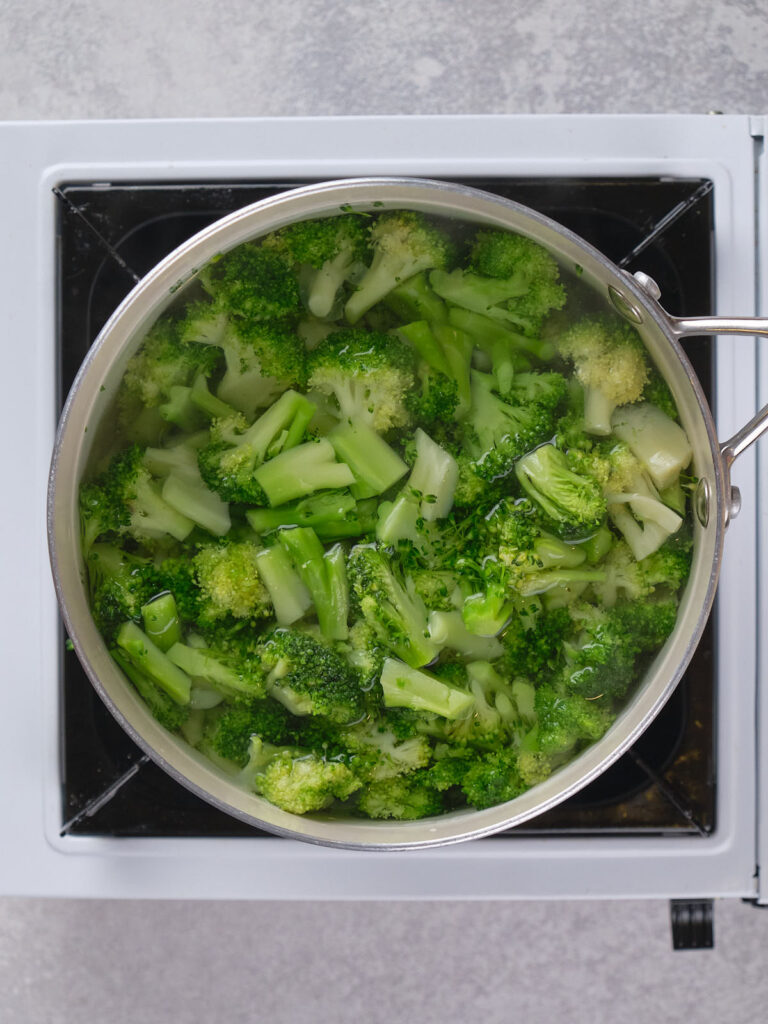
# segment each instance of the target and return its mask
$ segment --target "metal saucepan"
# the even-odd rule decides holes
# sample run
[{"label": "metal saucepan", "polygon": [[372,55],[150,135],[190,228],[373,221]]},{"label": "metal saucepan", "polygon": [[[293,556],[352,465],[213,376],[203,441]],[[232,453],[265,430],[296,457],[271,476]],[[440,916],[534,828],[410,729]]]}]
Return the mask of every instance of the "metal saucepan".
[{"label": "metal saucepan", "polygon": [[[546,217],[517,204],[465,186],[408,178],[368,178],[317,184],[274,196],[225,217],[180,246],[142,279],[107,322],[80,369],[65,406],[55,443],[48,496],[48,534],[55,586],[69,636],[96,690],[127,732],[171,776],[204,799],[241,820],[279,834],[311,842],[348,848],[382,850],[428,847],[484,836],[523,822],[552,807],[585,786],[624,753],[657,714],[681,678],[699,640],[713,601],[720,570],[726,524],[738,509],[738,495],[729,484],[733,460],[768,428],[768,406],[762,410],[735,436],[721,445],[701,388],[678,342],[682,336],[712,333],[768,334],[768,319],[707,317],[679,319],[668,315],[658,303],[659,292],[652,279],[622,271],[583,240]],[[439,817],[407,823],[294,816],[249,793],[157,723],[115,665],[90,615],[79,537],[78,488],[100,429],[109,431],[110,406],[125,367],[149,327],[209,259],[249,239],[257,238],[293,221],[334,214],[341,208],[363,211],[404,208],[512,230],[541,242],[557,257],[565,270],[578,268],[580,279],[614,304],[638,329],[653,359],[670,386],[694,453],[693,469],[700,482],[694,504],[694,559],[675,631],[655,659],[629,702],[607,734],[540,784],[510,802],[482,810],[462,809]]]}]

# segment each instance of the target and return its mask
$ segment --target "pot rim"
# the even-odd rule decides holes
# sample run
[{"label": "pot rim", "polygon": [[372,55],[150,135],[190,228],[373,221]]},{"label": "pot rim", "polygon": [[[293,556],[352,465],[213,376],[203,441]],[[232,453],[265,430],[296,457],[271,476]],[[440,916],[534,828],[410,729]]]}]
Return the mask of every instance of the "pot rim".
[{"label": "pot rim", "polygon": [[[546,811],[583,788],[623,754],[657,714],[679,682],[698,643],[714,599],[721,564],[725,522],[725,482],[713,418],[700,385],[661,307],[633,279],[587,242],[549,218],[518,203],[463,185],[430,179],[403,177],[366,177],[322,182],[287,191],[234,211],[194,235],[157,264],[127,295],[105,324],[81,365],[62,411],[52,457],[47,502],[48,543],[55,588],[67,632],[92,684],[116,720],[146,754],[182,785],[221,810],[253,826],[284,836],[322,845],[359,850],[402,850],[433,847],[482,837],[516,826]],[[483,810],[468,809],[414,822],[370,822],[338,817],[287,814],[255,795],[247,793],[179,739],[164,731],[152,718],[110,658],[84,603],[82,559],[73,549],[73,522],[62,526],[62,517],[72,519],[72,494],[80,480],[73,470],[86,464],[84,432],[106,402],[94,397],[109,370],[139,343],[144,331],[168,306],[177,292],[215,255],[291,222],[339,212],[340,207],[370,210],[408,208],[501,227],[527,234],[546,245],[566,265],[578,266],[594,286],[609,284],[644,319],[638,330],[664,340],[648,347],[657,358],[667,350],[667,375],[675,370],[675,384],[688,390],[687,412],[698,419],[697,435],[706,435],[707,451],[694,450],[705,461],[714,508],[708,528],[697,528],[694,567],[682,601],[675,631],[608,732],[545,780],[511,801]]]}]

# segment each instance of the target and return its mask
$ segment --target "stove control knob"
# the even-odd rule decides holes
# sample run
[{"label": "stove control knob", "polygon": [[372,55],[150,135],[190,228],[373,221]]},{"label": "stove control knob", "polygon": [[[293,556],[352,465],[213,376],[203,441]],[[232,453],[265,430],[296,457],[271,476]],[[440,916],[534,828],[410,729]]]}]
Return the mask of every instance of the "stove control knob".
[{"label": "stove control knob", "polygon": [[636,281],[646,294],[654,300],[660,299],[661,295],[661,290],[657,283],[652,277],[641,271],[637,271],[633,275]]}]

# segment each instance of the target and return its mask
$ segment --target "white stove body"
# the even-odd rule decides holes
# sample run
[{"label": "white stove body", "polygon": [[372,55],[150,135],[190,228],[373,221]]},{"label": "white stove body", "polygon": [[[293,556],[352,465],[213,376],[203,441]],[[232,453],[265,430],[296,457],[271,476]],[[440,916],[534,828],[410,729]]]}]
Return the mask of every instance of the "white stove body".
[{"label": "white stove body", "polygon": [[[59,742],[59,620],[49,570],[45,534],[45,495],[56,413],[54,186],[63,182],[298,179],[390,174],[437,177],[646,175],[711,179],[714,183],[717,312],[750,315],[768,309],[768,288],[758,289],[758,255],[768,242],[768,172],[762,152],[765,118],[688,116],[601,116],[377,118],[135,122],[11,123],[0,125],[0,184],[5,202],[0,250],[0,279],[6,394],[0,406],[5,484],[0,510],[4,548],[0,595],[4,631],[3,740],[0,744],[0,892],[21,895],[170,898],[457,899],[620,897],[742,897],[768,900],[756,870],[768,851],[767,795],[757,779],[768,777],[768,753],[757,740],[768,733],[768,707],[759,701],[758,678],[768,679],[768,644],[760,646],[768,603],[768,532],[757,528],[767,504],[768,444],[758,445],[737,460],[733,475],[743,497],[743,510],[728,532],[718,603],[717,831],[706,837],[505,837],[410,853],[363,853],[321,848],[279,838],[181,839],[61,837]],[[721,338],[716,349],[717,424],[723,440],[736,431],[768,397],[768,359],[752,339]]]}]

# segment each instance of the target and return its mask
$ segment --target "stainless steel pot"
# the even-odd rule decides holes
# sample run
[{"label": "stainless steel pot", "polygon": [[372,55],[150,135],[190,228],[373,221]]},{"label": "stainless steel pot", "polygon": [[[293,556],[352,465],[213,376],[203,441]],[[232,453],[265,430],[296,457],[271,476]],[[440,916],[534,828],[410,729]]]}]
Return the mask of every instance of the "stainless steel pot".
[{"label": "stainless steel pot", "polygon": [[[650,723],[678,683],[702,634],[718,583],[726,525],[739,509],[739,496],[730,483],[731,464],[768,426],[768,406],[762,410],[735,436],[721,445],[702,391],[678,342],[682,336],[712,333],[768,334],[768,319],[707,317],[681,319],[670,316],[658,303],[659,290],[647,275],[623,272],[583,240],[547,218],[520,205],[468,187],[427,180],[396,178],[370,178],[324,183],[290,191],[235,212],[199,233],[158,264],[130,293],[103,328],[77,376],[63,412],[54,449],[48,496],[48,534],[54,581],[65,624],[83,666],[106,705],[137,744],[175,779],[210,803],[244,821],[279,834],[316,843],[356,849],[389,850],[434,846],[484,836],[526,821],[577,792],[615,761]],[[564,269],[578,269],[579,276],[635,324],[655,362],[669,384],[694,451],[694,471],[700,482],[695,500],[693,569],[682,600],[676,630],[655,659],[634,695],[607,734],[547,780],[512,801],[482,811],[465,809],[417,822],[386,822],[294,816],[243,790],[182,741],[167,733],[154,719],[114,664],[91,618],[79,542],[78,487],[100,431],[109,429],[109,409],[127,362],[154,321],[211,257],[294,221],[337,213],[341,207],[362,211],[407,208],[474,223],[510,229],[536,239],[556,255]]]}]

